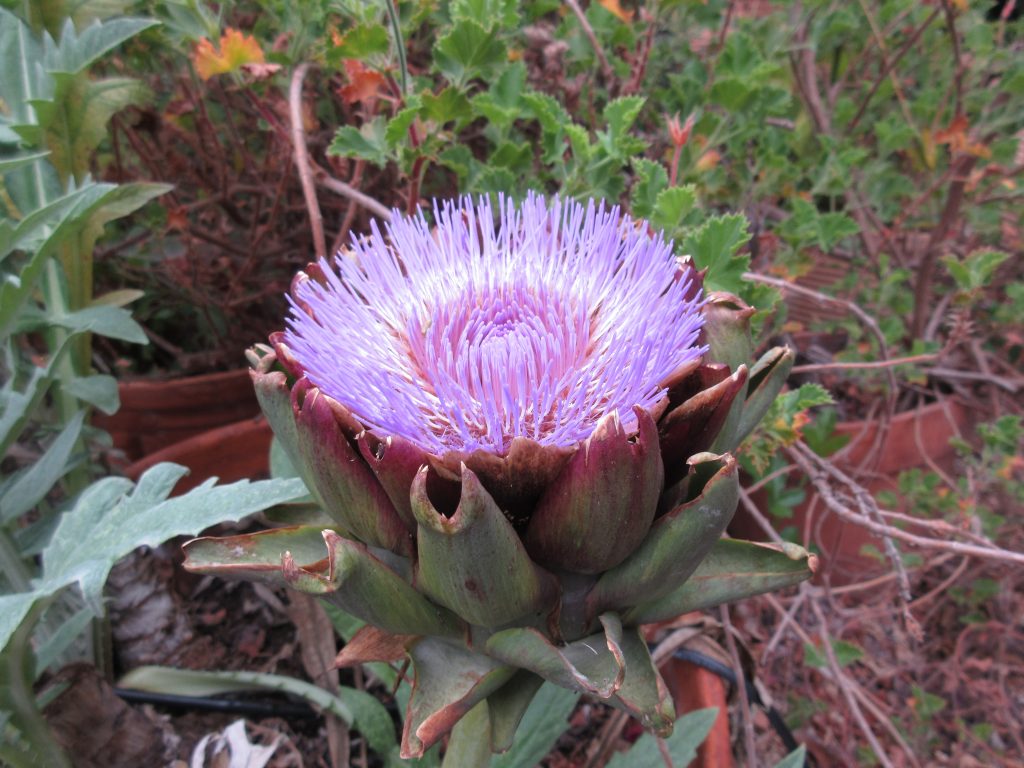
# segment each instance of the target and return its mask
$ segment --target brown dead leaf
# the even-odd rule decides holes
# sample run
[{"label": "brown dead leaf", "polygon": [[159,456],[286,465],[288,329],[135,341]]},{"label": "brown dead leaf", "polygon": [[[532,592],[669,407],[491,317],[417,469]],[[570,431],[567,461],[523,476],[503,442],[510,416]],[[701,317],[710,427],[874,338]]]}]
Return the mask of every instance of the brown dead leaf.
[{"label": "brown dead leaf", "polygon": [[354,59],[345,59],[344,64],[345,72],[349,82],[338,89],[338,93],[344,102],[349,105],[359,102],[372,102],[380,96],[380,90],[385,82],[384,76],[379,72],[367,67],[359,61]]},{"label": "brown dead leaf", "polygon": [[392,662],[400,660],[405,656],[407,644],[415,637],[410,635],[394,635],[367,624],[357,632],[338,654],[334,662],[337,667],[353,666],[367,662],[377,661],[382,662]]}]

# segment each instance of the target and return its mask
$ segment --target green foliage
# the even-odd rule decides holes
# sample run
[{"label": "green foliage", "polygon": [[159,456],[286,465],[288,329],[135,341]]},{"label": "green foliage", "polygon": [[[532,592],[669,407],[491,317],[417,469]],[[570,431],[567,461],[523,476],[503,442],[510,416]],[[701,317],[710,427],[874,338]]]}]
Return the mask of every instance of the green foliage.
[{"label": "green foliage", "polygon": [[[854,643],[837,639],[831,639],[830,643],[836,660],[840,667],[845,667],[860,660],[864,655],[864,650]],[[820,669],[824,669],[830,667],[828,659],[824,651],[810,644],[805,644],[804,648],[805,656],[805,663],[809,666]]]},{"label": "green foliage", "polygon": [[[688,713],[677,720],[672,735],[663,741],[671,757],[671,765],[688,765],[696,758],[698,746],[703,743],[718,717],[719,712],[718,708],[707,708]],[[658,768],[666,763],[655,736],[646,732],[627,752],[615,754],[608,763],[608,768]]]},{"label": "green foliage", "polygon": [[743,287],[743,273],[749,269],[749,256],[740,253],[740,249],[750,238],[746,219],[742,215],[732,214],[710,218],[684,237],[681,244],[683,252],[691,254],[698,269],[708,269],[704,284],[711,290],[720,290],[739,294]]},{"label": "green foliage", "polygon": [[491,761],[491,768],[529,768],[538,764],[551,750],[558,739],[566,729],[568,720],[579,699],[579,694],[545,682],[528,706],[509,751],[501,755],[494,756]]},{"label": "green foliage", "polygon": [[817,406],[833,404],[832,396],[818,384],[804,384],[797,389],[786,392],[775,399],[757,429],[742,445],[739,452],[741,457],[750,467],[758,477],[765,475],[773,457],[783,448],[791,445],[801,438],[803,429],[810,421],[808,410]]}]

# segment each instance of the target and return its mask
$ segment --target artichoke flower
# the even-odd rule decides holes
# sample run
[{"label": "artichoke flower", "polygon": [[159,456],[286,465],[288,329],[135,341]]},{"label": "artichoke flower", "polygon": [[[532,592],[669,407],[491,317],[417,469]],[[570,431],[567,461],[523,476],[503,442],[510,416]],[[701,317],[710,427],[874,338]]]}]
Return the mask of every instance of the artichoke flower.
[{"label": "artichoke flower", "polygon": [[273,335],[251,374],[261,406],[281,446],[332,523],[188,543],[186,567],[194,571],[282,583],[322,597],[367,623],[339,654],[339,665],[409,657],[415,676],[402,736],[402,757],[419,756],[485,699],[493,751],[506,750],[530,700],[544,680],[603,699],[662,735],[672,731],[673,705],[639,629],[640,625],[798,582],[811,574],[814,559],[802,550],[721,539],[738,500],[737,462],[729,452],[753,428],[782,385],[793,359],[788,349],[774,349],[748,370],[750,308],[730,294],[704,294],[701,275],[666,242],[616,209],[530,194],[520,205],[506,198],[435,204],[433,227],[422,214],[375,227],[332,261],[312,264],[293,281],[287,330]]}]

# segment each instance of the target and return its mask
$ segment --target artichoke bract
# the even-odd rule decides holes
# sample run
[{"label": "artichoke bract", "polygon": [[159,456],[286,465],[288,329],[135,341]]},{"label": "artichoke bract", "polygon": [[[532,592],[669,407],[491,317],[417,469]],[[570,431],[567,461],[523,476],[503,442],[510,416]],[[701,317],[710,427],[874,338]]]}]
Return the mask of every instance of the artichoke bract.
[{"label": "artichoke bract", "polygon": [[731,453],[775,398],[793,362],[789,350],[775,348],[748,370],[750,309],[732,295],[703,293],[702,276],[646,225],[605,206],[531,195],[519,204],[505,198],[436,203],[431,226],[424,215],[395,218],[328,262],[313,263],[293,283],[286,331],[274,335],[251,373],[261,406],[281,446],[333,524],[279,529],[246,536],[198,539],[186,545],[186,567],[192,571],[266,580],[318,595],[367,623],[339,655],[339,665],[410,658],[415,678],[402,736],[402,756],[417,757],[485,699],[493,751],[507,750],[520,718],[543,680],[601,698],[662,735],[672,730],[673,704],[640,632],[639,625],[799,582],[811,574],[814,559],[802,550],[720,539],[738,502],[737,464]]}]

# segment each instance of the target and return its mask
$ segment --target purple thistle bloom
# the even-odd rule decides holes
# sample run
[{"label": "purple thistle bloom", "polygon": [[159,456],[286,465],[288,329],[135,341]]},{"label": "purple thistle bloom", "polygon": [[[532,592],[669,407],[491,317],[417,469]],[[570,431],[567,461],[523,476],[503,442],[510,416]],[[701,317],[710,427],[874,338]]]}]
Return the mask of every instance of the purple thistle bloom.
[{"label": "purple thistle bloom", "polygon": [[434,204],[435,230],[421,213],[411,218],[397,217],[382,232],[374,223],[370,237],[352,240],[351,251],[319,264],[326,282],[304,279],[296,285],[285,340],[312,383],[343,405],[374,434],[401,436],[431,453],[486,451],[504,455],[515,437],[524,437],[546,446],[571,446],[589,437],[602,417],[614,412],[628,433],[638,428],[634,405],[651,411],[665,395],[665,383],[675,371],[703,355],[707,347],[696,346],[703,325],[701,292],[692,286],[693,274],[673,256],[671,244],[615,209],[532,194],[521,204],[499,196],[497,221],[487,198]]}]

